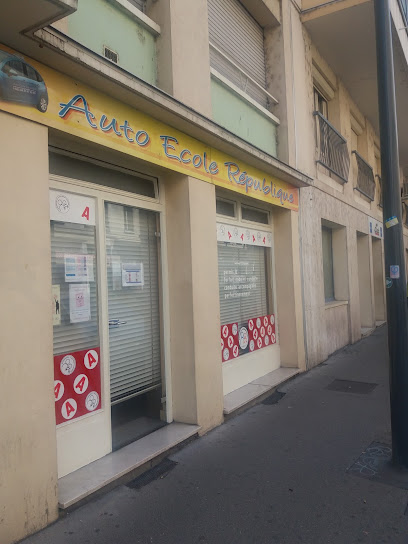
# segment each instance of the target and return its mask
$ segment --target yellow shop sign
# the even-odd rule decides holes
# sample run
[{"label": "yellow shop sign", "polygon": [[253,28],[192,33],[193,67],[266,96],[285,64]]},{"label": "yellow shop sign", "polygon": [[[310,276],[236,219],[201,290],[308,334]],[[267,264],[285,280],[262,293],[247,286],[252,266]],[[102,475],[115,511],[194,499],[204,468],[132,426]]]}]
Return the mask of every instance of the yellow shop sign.
[{"label": "yellow shop sign", "polygon": [[0,46],[0,109],[62,131],[134,156],[156,164],[276,205],[298,211],[298,189],[263,172],[247,165],[179,131],[128,106],[43,65],[14,52],[5,46]]}]

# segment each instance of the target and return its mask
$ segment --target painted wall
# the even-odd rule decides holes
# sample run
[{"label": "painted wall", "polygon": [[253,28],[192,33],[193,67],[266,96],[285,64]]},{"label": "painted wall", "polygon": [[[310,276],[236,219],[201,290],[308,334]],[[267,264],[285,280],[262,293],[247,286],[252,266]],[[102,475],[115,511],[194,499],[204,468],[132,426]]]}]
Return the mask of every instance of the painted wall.
[{"label": "painted wall", "polygon": [[161,34],[157,39],[158,76],[157,83],[159,87],[179,100],[207,117],[211,118],[210,64],[209,57],[207,0],[194,0],[194,8],[193,10],[191,0],[147,0],[146,14],[161,26]]},{"label": "painted wall", "polygon": [[0,396],[2,408],[0,414],[0,543],[7,544],[39,530],[57,518],[57,472],[53,380],[50,250],[49,208],[48,199],[48,132],[46,127],[0,112],[0,156],[2,167],[2,182],[0,186],[0,224],[2,257],[0,261],[0,294],[2,310],[0,317]]},{"label": "painted wall", "polygon": [[118,65],[122,68],[151,84],[155,85],[157,80],[156,57],[156,45],[154,35],[124,12],[115,6],[114,2],[110,3],[105,0],[87,0],[78,2],[78,10],[66,19],[67,23],[68,36],[98,54],[103,56],[104,45],[118,53],[119,57]]},{"label": "painted wall", "polygon": [[277,152],[276,133],[276,126],[271,119],[265,116],[258,110],[225,86],[213,78],[211,81],[211,91],[213,115],[214,121],[235,134],[271,155],[276,156]]},{"label": "painted wall", "polygon": [[202,425],[201,432],[205,432],[221,423],[223,418],[223,392],[220,350],[220,328],[217,249],[216,232],[215,187],[202,181],[182,175],[175,174],[167,176],[165,189],[166,207],[166,218],[170,319],[170,349],[171,353],[173,400],[173,415],[175,421]]}]

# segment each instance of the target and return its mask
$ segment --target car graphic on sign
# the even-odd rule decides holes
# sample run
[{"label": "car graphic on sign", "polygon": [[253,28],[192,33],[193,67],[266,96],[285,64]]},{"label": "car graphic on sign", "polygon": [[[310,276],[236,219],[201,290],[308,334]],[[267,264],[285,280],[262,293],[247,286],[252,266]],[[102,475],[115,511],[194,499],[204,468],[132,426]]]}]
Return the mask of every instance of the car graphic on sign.
[{"label": "car graphic on sign", "polygon": [[0,100],[22,103],[36,107],[40,112],[45,113],[48,107],[48,94],[46,85],[42,77],[37,70],[21,58],[17,56],[0,49]]}]

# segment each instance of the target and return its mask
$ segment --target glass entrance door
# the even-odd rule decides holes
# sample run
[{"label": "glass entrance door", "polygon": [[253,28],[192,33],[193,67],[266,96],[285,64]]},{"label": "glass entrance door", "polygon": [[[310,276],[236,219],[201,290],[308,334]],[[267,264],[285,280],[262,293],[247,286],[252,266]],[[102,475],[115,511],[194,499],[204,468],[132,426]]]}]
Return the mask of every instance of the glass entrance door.
[{"label": "glass entrance door", "polygon": [[156,213],[121,204],[105,202],[106,252],[108,293],[109,342],[110,364],[110,389],[112,409],[112,429],[113,449],[118,448],[148,433],[162,425],[160,420],[161,398],[161,359],[160,336],[158,252],[158,217]]}]

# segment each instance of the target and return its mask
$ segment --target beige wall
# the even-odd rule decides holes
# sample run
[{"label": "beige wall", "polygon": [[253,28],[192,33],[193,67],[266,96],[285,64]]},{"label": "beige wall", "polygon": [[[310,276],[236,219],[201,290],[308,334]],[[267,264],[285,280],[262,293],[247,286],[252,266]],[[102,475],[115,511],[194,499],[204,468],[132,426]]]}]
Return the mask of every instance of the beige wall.
[{"label": "beige wall", "polygon": [[183,175],[170,175],[166,182],[166,203],[170,316],[170,344],[172,368],[173,414],[175,421],[200,424],[204,432],[221,423],[223,416],[223,392],[220,347],[220,328],[215,198],[215,186]]},{"label": "beige wall", "polygon": [[2,311],[0,315],[0,397],[1,401],[0,434],[0,543],[8,544],[42,528],[57,518],[57,475],[53,383],[50,252],[48,181],[48,141],[47,128],[0,112],[0,155],[2,167],[0,190],[0,230],[1,234],[0,293]]},{"label": "beige wall", "polygon": [[372,240],[373,278],[374,286],[375,321],[382,321],[386,320],[385,290],[384,279],[383,245],[382,240],[374,238]]},{"label": "beige wall", "polygon": [[372,272],[369,243],[369,236],[357,234],[358,267],[359,297],[360,307],[360,313],[361,327],[370,328],[375,325],[374,312],[374,299],[372,295],[372,278],[371,276]]},{"label": "beige wall", "polygon": [[147,6],[147,14],[161,26],[161,34],[157,40],[158,68],[158,87],[173,95],[177,99],[208,117],[212,117],[210,77],[207,0],[194,0],[194,10],[191,6],[191,0],[161,0],[157,2],[150,0]]},{"label": "beige wall", "polygon": [[300,265],[299,230],[298,213],[279,209],[274,212],[274,248],[276,283],[277,311],[279,330],[279,339],[281,354],[281,365],[285,367],[294,367],[305,368],[304,334],[303,325],[303,312]]}]

